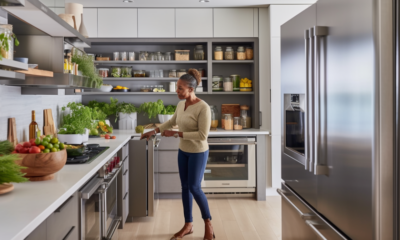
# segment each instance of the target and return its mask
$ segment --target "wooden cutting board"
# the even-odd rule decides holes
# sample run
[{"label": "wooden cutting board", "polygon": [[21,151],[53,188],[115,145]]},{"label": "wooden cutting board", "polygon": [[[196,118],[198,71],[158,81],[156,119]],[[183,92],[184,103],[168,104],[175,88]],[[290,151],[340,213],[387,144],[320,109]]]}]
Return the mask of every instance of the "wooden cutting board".
[{"label": "wooden cutting board", "polygon": [[42,77],[53,77],[54,75],[55,74],[51,71],[42,70],[29,68],[28,70],[19,70],[15,72],[24,73],[24,74],[29,76]]},{"label": "wooden cutting board", "polygon": [[16,123],[15,118],[9,118],[8,121],[8,133],[7,140],[14,144],[14,148],[18,143],[17,132],[16,127]]},{"label": "wooden cutting board", "polygon": [[240,117],[240,104],[222,104],[221,107],[221,127],[224,128],[225,128],[224,123],[224,114],[232,114],[232,118],[235,117]]}]

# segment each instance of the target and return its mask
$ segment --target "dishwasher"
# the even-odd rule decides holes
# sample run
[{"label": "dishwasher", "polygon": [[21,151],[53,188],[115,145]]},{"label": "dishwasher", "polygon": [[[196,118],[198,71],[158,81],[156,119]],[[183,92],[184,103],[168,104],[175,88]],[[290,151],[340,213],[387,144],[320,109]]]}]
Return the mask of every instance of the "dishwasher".
[{"label": "dishwasher", "polygon": [[132,137],[129,143],[129,163],[130,167],[129,176],[130,181],[129,186],[129,192],[131,193],[129,201],[129,209],[128,221],[133,221],[133,218],[142,217],[150,217],[154,216],[156,203],[155,194],[155,185],[154,164],[158,155],[155,152],[159,145],[161,139],[154,136],[147,140],[140,140],[140,137]]}]

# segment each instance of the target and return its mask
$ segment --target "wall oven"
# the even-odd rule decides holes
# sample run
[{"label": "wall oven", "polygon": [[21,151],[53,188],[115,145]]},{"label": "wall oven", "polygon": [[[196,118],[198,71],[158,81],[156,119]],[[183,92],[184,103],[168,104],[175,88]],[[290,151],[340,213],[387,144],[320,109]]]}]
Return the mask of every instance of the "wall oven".
[{"label": "wall oven", "polygon": [[118,231],[116,231],[121,221],[121,217],[117,215],[117,176],[121,169],[118,157],[115,157],[101,168],[96,176],[89,181],[80,191],[80,201],[81,223],[81,240],[118,240]]},{"label": "wall oven", "polygon": [[202,188],[255,188],[256,184],[256,138],[249,138],[245,137],[237,138],[225,138],[219,137],[217,138],[208,138],[209,150],[209,155],[202,183]]}]

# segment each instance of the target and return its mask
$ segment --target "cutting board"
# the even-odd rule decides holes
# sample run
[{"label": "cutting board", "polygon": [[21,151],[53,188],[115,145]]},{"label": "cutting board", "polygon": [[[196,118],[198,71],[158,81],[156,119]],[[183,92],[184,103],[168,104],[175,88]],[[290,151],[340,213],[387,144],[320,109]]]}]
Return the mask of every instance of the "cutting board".
[{"label": "cutting board", "polygon": [[15,118],[9,118],[8,121],[8,133],[7,140],[11,142],[15,147],[18,143],[17,134],[16,126],[16,123]]},{"label": "cutting board", "polygon": [[240,117],[240,104],[222,104],[221,107],[221,126],[223,129],[225,128],[224,123],[224,114],[232,114],[232,118],[235,117]]},{"label": "cutting board", "polygon": [[23,73],[28,76],[43,77],[53,77],[54,75],[55,74],[51,71],[42,70],[36,69],[28,68],[28,70],[19,70],[15,72]]}]

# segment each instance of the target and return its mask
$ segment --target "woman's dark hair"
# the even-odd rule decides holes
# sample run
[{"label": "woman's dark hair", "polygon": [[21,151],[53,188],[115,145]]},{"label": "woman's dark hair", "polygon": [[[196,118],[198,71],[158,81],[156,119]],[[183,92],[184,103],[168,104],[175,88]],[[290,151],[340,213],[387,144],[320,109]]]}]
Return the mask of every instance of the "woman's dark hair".
[{"label": "woman's dark hair", "polygon": [[179,78],[185,82],[186,82],[187,86],[192,88],[194,89],[198,88],[197,87],[201,82],[201,76],[197,69],[189,69],[188,74],[185,74]]}]

